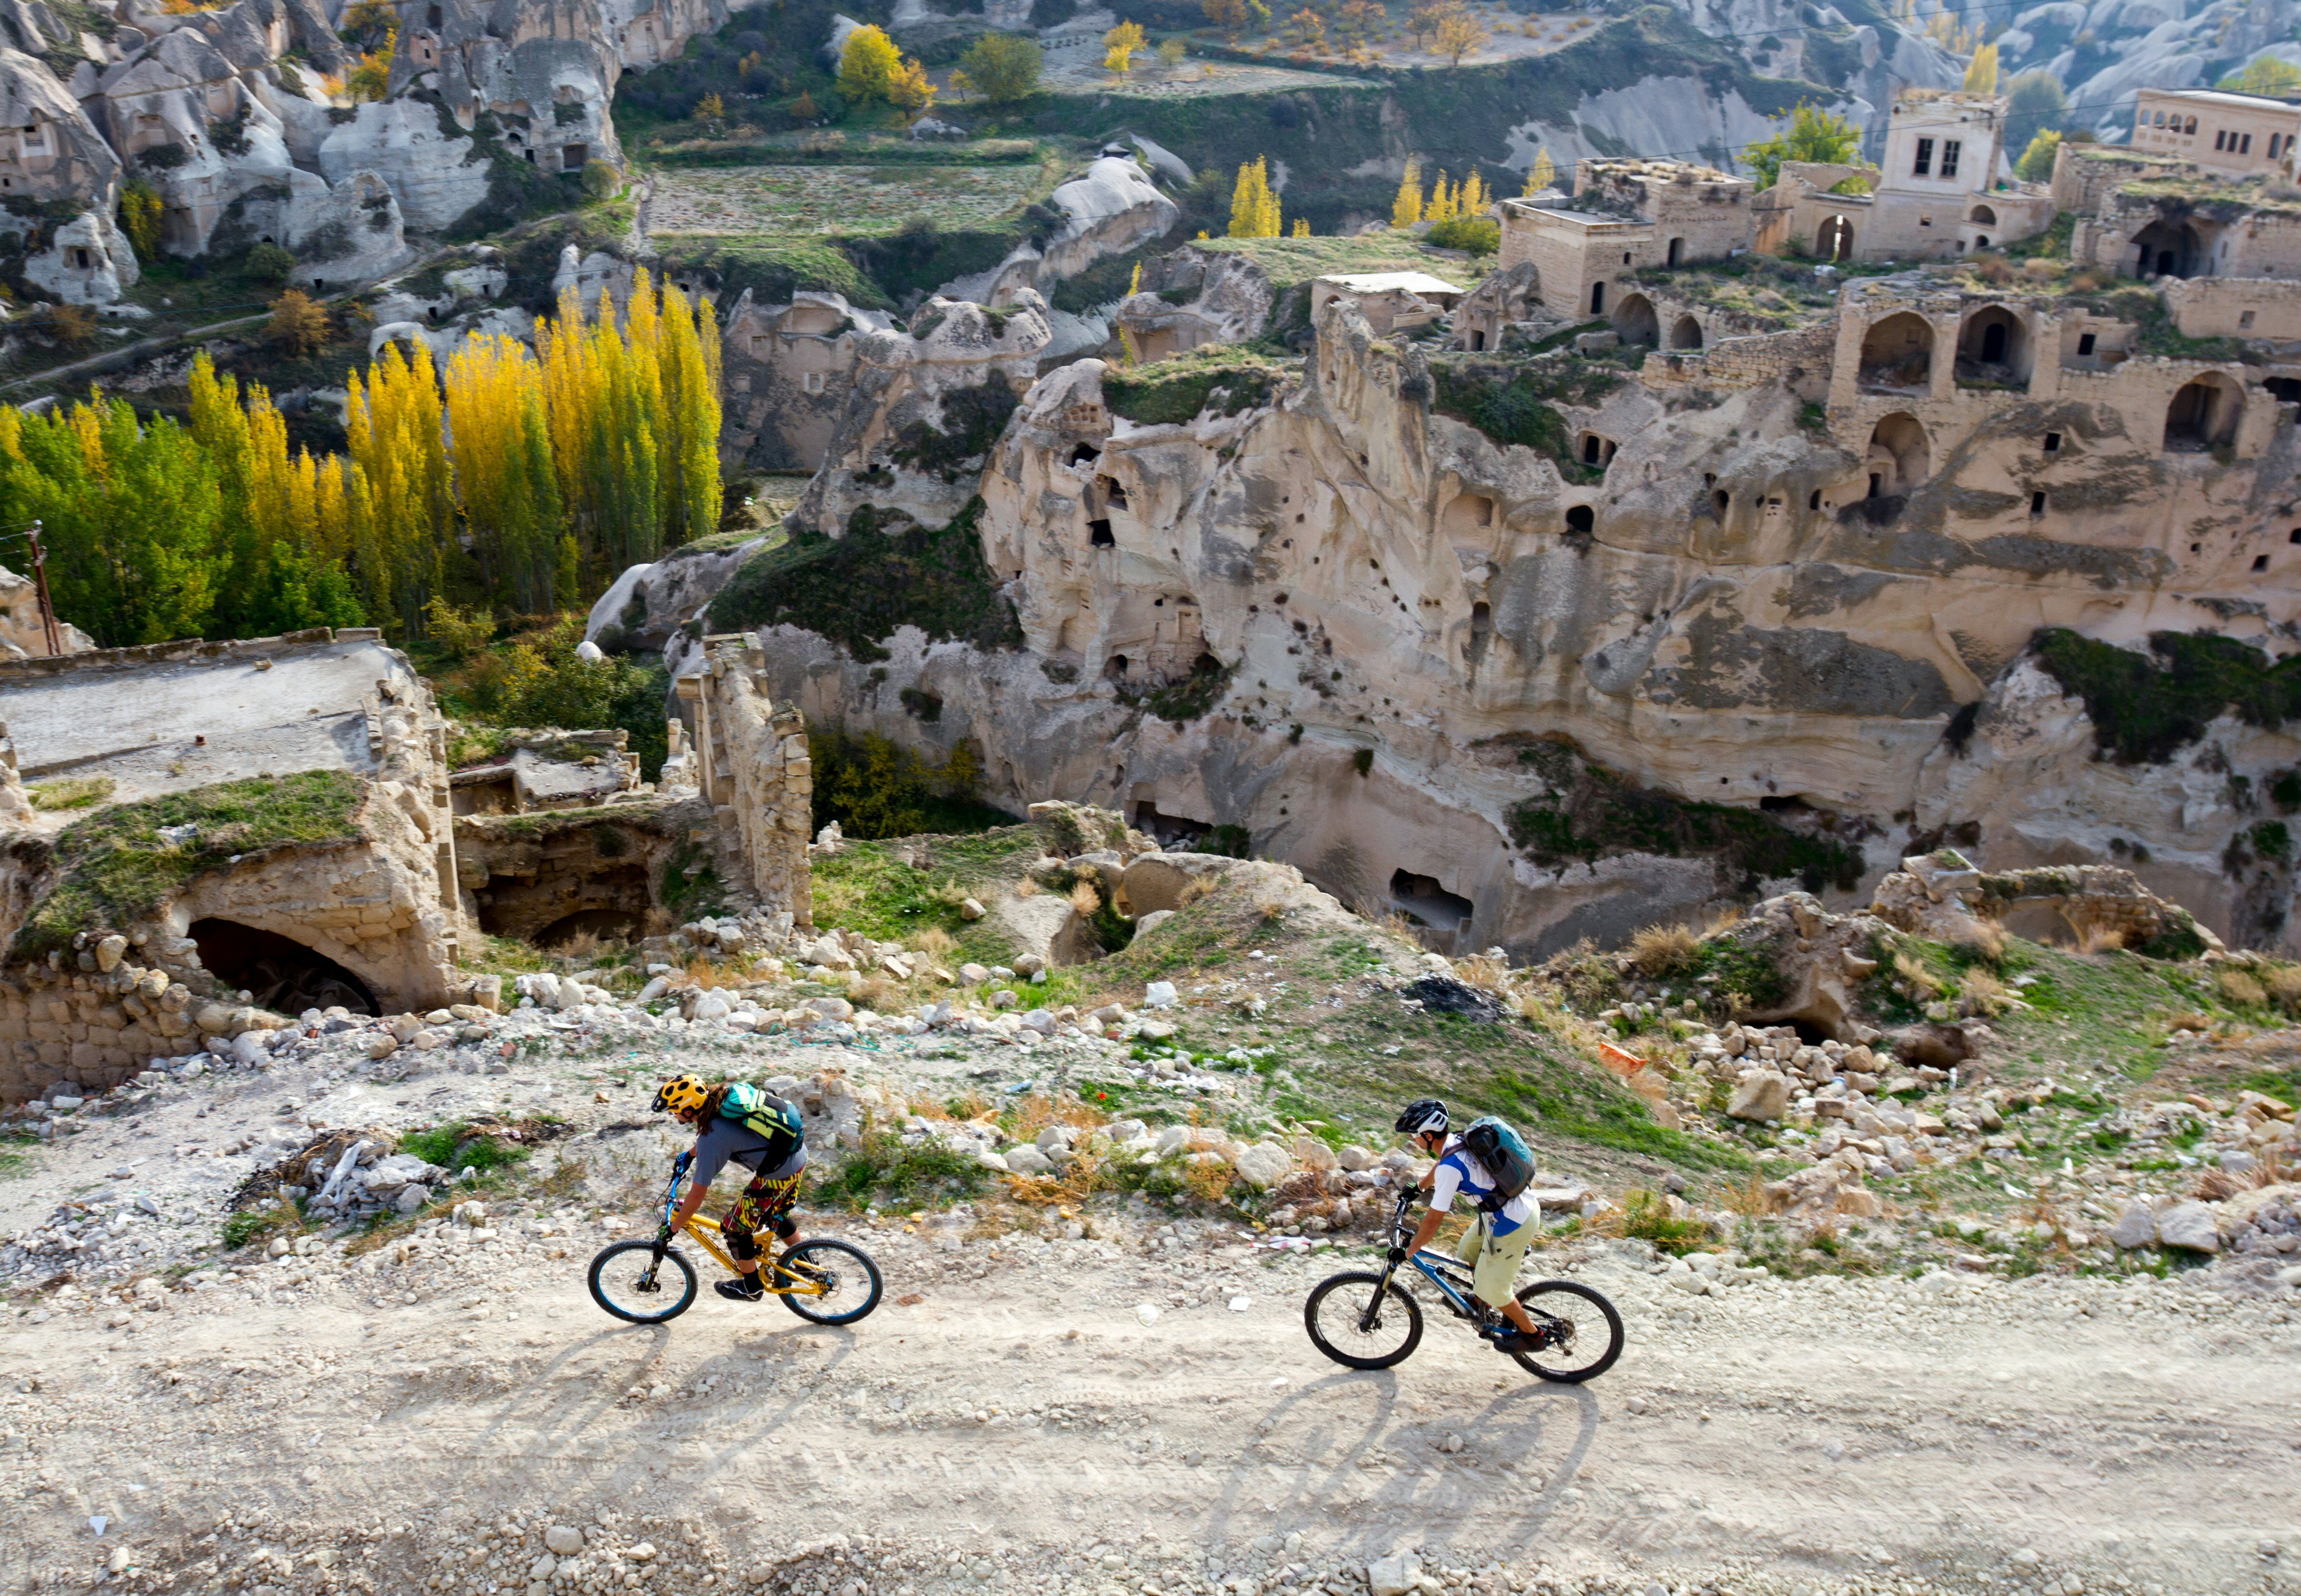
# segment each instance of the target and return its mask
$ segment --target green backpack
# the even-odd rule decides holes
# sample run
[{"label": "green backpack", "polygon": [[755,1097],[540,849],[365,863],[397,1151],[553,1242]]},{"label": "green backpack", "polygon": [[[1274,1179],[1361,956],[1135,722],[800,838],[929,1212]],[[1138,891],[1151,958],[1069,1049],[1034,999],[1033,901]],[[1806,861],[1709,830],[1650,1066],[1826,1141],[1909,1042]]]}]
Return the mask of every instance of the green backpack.
[{"label": "green backpack", "polygon": [[769,1141],[777,1163],[786,1157],[803,1141],[804,1126],[799,1110],[792,1104],[751,1083],[735,1083],[729,1085],[718,1112],[720,1117],[739,1123]]}]

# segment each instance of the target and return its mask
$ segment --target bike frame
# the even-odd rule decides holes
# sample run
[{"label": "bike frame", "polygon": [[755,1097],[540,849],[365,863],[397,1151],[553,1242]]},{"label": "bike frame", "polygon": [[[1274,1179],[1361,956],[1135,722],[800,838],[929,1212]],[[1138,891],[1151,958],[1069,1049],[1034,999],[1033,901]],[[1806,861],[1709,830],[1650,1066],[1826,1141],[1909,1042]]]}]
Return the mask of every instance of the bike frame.
[{"label": "bike frame", "polygon": [[[1426,1246],[1404,1259],[1441,1291],[1458,1315],[1479,1326],[1508,1323],[1498,1304],[1482,1309],[1469,1293],[1471,1280],[1460,1258]],[[1385,1264],[1381,1283],[1361,1319],[1361,1333],[1368,1331],[1401,1266]],[[1412,1233],[1405,1223],[1417,1191],[1410,1187],[1398,1199],[1392,1224],[1393,1245],[1398,1245]],[[1540,1324],[1555,1324],[1552,1316],[1531,1308],[1527,1312]]]},{"label": "bike frame", "polygon": [[[746,1273],[722,1243],[724,1234],[721,1221],[705,1218],[699,1211],[676,1228],[675,1233],[685,1233],[725,1270],[739,1275]],[[810,1281],[789,1270],[778,1257],[760,1260],[774,1271],[771,1280],[763,1269],[759,1283],[766,1291],[778,1294],[819,1296],[826,1294],[823,1282]],[[663,1207],[663,1224],[669,1226],[685,1182],[689,1157],[683,1153],[674,1166],[665,1197]],[[654,1258],[657,1266],[670,1244],[668,1237],[657,1241]]]}]

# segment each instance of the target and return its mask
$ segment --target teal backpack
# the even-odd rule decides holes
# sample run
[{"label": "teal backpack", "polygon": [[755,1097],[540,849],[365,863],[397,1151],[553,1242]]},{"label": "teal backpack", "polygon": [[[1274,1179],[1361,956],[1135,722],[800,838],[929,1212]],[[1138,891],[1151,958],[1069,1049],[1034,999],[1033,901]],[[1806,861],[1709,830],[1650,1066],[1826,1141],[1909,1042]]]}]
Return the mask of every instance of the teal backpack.
[{"label": "teal backpack", "polygon": [[1495,1213],[1526,1190],[1534,1176],[1535,1166],[1532,1151],[1517,1131],[1502,1119],[1489,1116],[1476,1120],[1462,1132],[1462,1145],[1494,1176],[1494,1187],[1481,1207]]},{"label": "teal backpack", "polygon": [[786,1157],[803,1140],[804,1125],[800,1112],[794,1105],[771,1094],[759,1086],[741,1082],[729,1085],[718,1112],[721,1118],[735,1121],[765,1138],[781,1157]]}]

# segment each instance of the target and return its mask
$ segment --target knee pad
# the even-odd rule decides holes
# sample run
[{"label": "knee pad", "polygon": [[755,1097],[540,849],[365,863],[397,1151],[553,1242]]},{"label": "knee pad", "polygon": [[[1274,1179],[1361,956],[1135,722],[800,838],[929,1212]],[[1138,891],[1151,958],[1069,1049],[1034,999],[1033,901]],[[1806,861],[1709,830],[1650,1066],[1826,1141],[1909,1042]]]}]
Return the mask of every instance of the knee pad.
[{"label": "knee pad", "polygon": [[787,1243],[795,1238],[798,1233],[798,1228],[794,1221],[786,1215],[778,1215],[772,1222],[772,1228],[778,1238]]},{"label": "knee pad", "polygon": [[724,1233],[730,1253],[739,1259],[749,1260],[756,1258],[758,1254],[756,1238],[749,1229],[726,1229]]}]

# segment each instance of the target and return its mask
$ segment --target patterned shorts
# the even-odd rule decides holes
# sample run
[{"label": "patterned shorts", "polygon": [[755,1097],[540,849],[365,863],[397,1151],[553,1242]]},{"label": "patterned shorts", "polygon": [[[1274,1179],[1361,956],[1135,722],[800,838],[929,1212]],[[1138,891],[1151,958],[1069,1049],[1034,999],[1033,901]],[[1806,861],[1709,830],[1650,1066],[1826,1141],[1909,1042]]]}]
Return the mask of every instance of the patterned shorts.
[{"label": "patterned shorts", "polygon": [[722,1231],[729,1241],[731,1249],[738,1258],[757,1258],[756,1233],[765,1228],[787,1240],[796,1233],[796,1226],[788,1216],[795,1202],[804,1173],[803,1169],[778,1181],[763,1174],[755,1176],[721,1221]]}]

